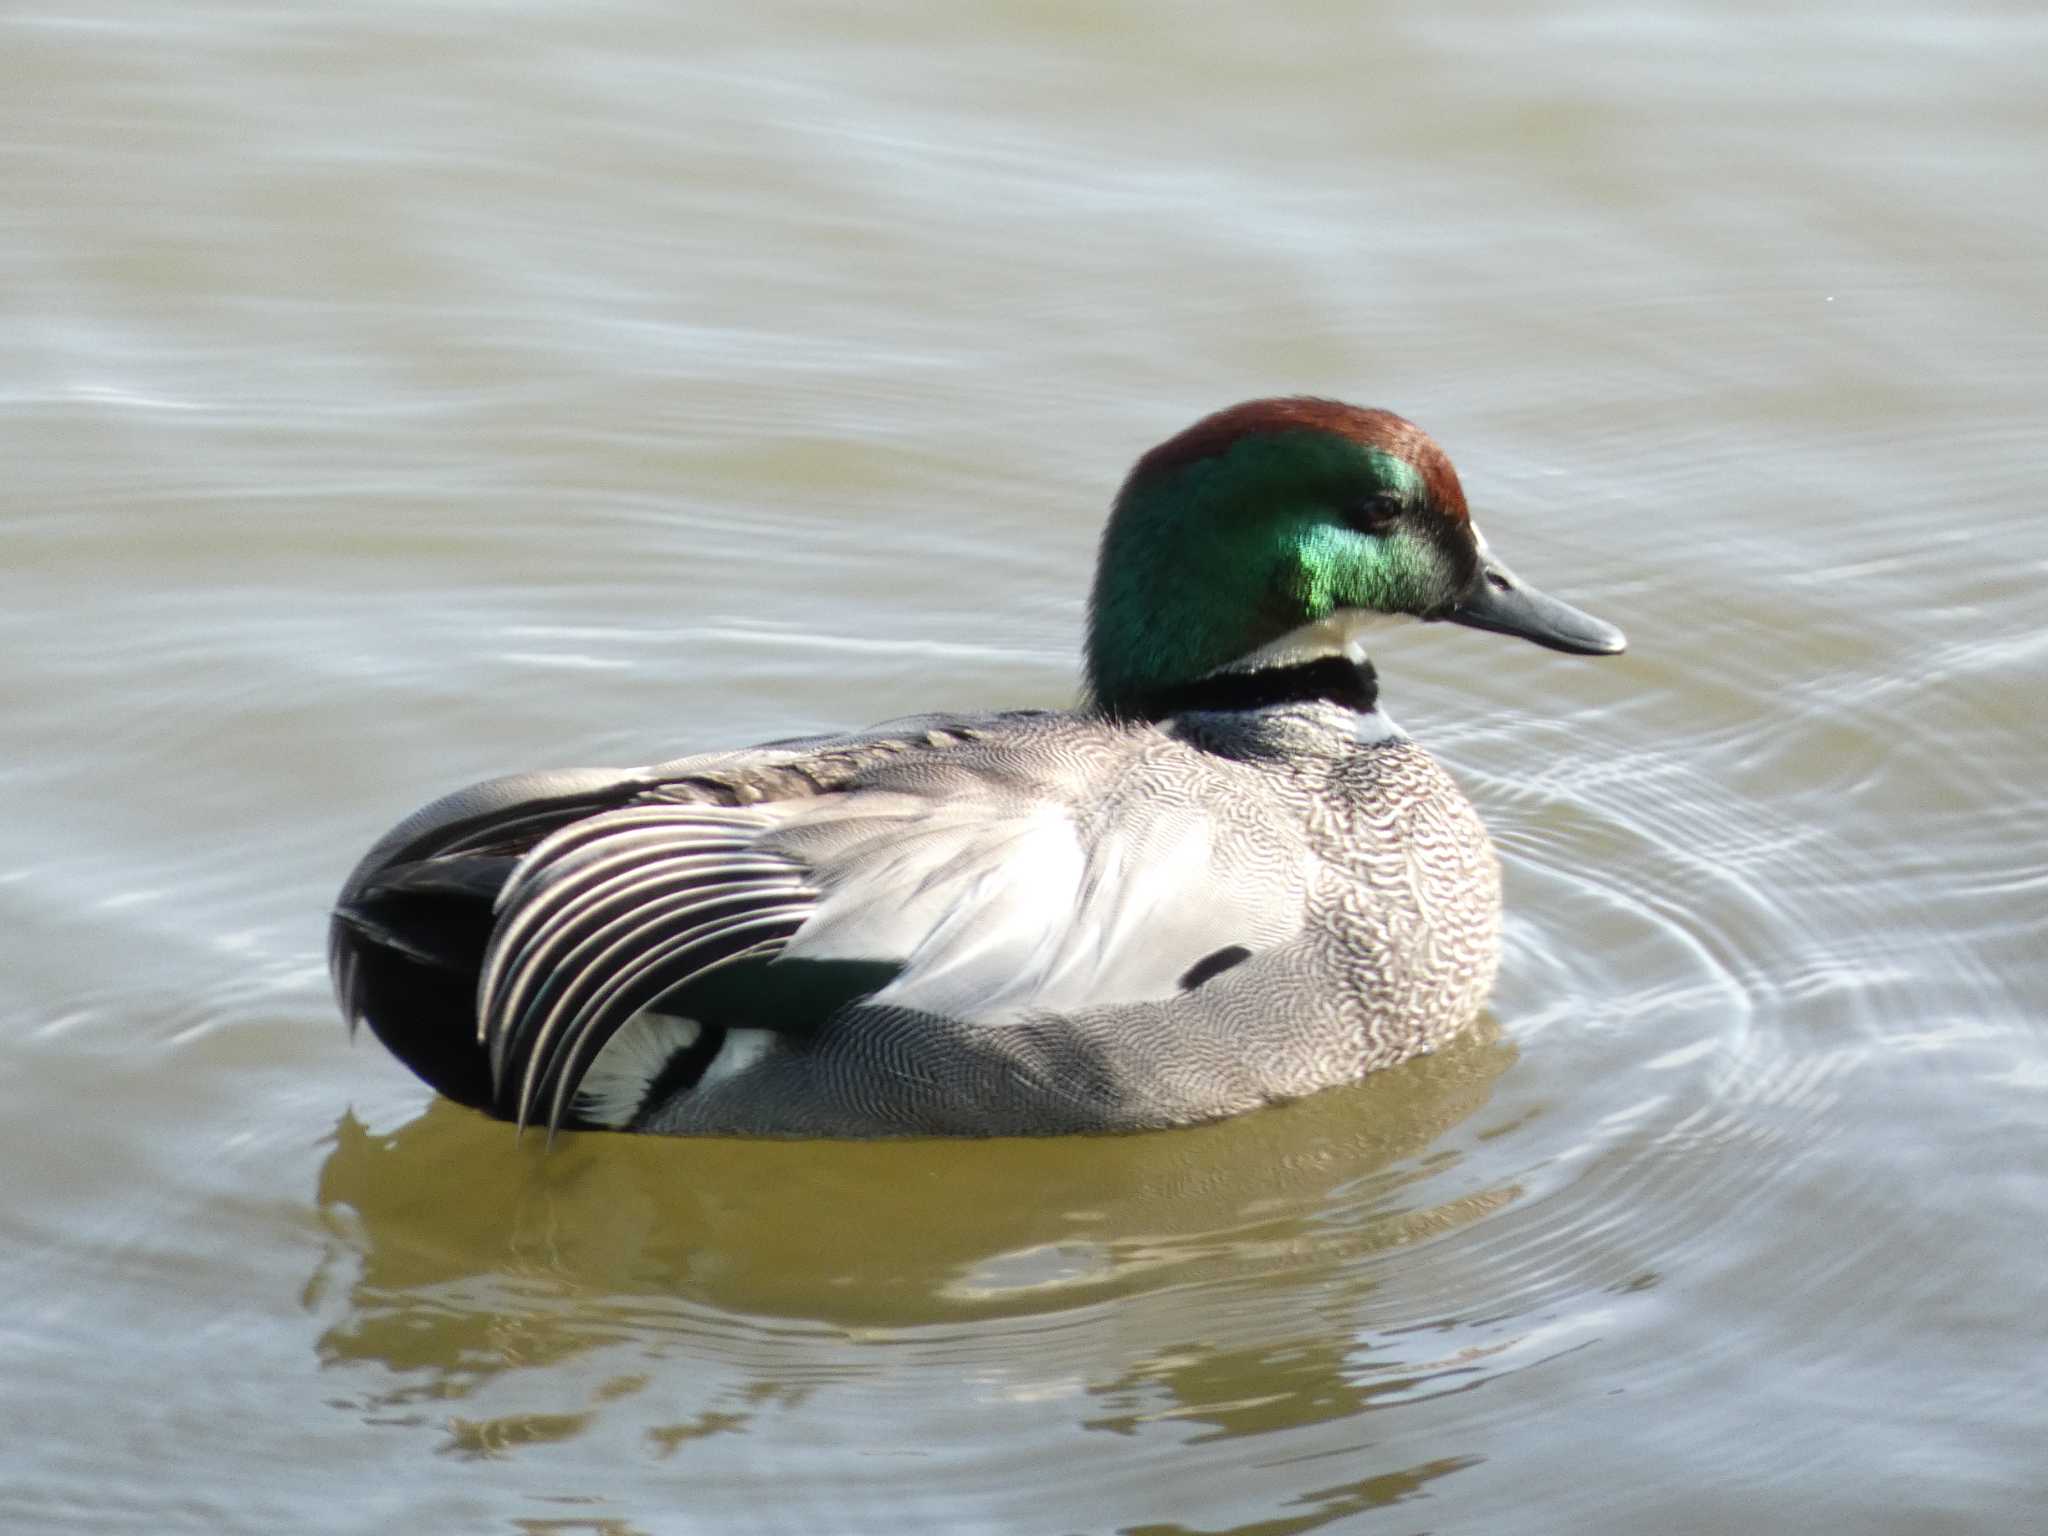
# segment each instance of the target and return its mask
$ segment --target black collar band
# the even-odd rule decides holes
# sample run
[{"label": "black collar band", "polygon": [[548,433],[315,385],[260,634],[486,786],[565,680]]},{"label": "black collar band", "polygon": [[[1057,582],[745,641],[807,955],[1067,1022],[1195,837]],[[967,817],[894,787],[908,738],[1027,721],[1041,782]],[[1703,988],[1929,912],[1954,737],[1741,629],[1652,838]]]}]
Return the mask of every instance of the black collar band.
[{"label": "black collar band", "polygon": [[1369,660],[1330,655],[1295,664],[1242,671],[1222,671],[1151,693],[1143,701],[1142,715],[1155,719],[1196,711],[1246,711],[1293,703],[1324,702],[1336,704],[1362,714],[1375,709],[1378,695],[1377,673]]}]

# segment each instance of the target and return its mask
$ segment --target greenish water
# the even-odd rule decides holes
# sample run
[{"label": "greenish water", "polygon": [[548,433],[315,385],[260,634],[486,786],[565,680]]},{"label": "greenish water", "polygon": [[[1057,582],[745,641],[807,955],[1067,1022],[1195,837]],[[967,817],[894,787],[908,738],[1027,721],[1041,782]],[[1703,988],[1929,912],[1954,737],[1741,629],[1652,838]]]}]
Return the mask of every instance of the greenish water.
[{"label": "greenish water", "polygon": [[[790,7],[713,17],[650,4],[153,7],[109,1],[0,16],[0,453],[0,784],[0,1360],[0,1529],[29,1531],[1028,1532],[2013,1532],[2048,1500],[2042,1323],[2048,1200],[2048,855],[2042,813],[2048,251],[2042,17],[2024,8],[1518,8]],[[1134,454],[1218,404],[1297,389],[1400,409],[1444,441],[1494,545],[1529,577],[1628,629],[1628,658],[1584,664],[1476,634],[1391,629],[1377,651],[1390,710],[1467,784],[1508,864],[1509,954],[1485,1027],[1458,1050],[1296,1106],[1175,1135],[1034,1143],[801,1146],[569,1137],[552,1155],[427,1093],[333,1015],[320,952],[325,905],[367,841],[429,795],[517,766],[626,762],[933,708],[1065,703],[1101,511]]]}]

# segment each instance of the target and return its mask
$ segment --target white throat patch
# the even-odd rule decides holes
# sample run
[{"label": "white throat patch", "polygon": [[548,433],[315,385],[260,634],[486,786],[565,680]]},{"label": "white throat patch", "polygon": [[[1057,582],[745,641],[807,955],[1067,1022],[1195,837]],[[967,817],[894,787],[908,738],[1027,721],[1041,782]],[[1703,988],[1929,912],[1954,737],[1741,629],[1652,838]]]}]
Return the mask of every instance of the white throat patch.
[{"label": "white throat patch", "polygon": [[1390,741],[1407,739],[1406,734],[1383,710],[1376,708],[1356,716],[1356,722],[1353,728],[1353,739],[1362,745],[1374,745]]}]

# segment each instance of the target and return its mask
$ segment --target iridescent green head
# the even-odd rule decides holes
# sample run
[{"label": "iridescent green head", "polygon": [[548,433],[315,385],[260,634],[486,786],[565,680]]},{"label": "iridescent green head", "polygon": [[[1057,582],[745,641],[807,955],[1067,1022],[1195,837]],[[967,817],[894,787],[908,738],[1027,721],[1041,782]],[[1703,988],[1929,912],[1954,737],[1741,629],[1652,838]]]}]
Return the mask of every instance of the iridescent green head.
[{"label": "iridescent green head", "polygon": [[1089,610],[1087,681],[1096,708],[1122,718],[1157,715],[1192,684],[1212,675],[1345,656],[1364,663],[1358,633],[1373,614],[1448,619],[1511,633],[1560,649],[1604,655],[1623,648],[1619,631],[1525,586],[1494,559],[1472,525],[1458,479],[1446,455],[1424,431],[1400,416],[1313,397],[1249,401],[1210,416],[1140,458],[1119,494],[1102,540]]}]

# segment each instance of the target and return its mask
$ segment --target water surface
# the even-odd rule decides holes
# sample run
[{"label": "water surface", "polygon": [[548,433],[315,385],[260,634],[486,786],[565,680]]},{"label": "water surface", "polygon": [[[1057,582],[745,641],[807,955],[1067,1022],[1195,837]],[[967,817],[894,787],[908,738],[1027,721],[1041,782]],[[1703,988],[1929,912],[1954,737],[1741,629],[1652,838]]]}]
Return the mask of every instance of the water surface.
[{"label": "water surface", "polygon": [[[2048,365],[2042,17],[2024,8],[1431,7],[787,7],[718,19],[651,4],[160,7],[102,0],[0,16],[0,402],[1,494],[0,1145],[0,1526],[39,1531],[1613,1531],[2013,1531],[2048,1497],[2040,1319],[2048,1194],[2042,590],[2048,579],[2038,386]],[[1448,445],[1495,547],[1534,578],[1629,630],[1628,658],[1590,664],[1469,632],[1390,630],[1378,654],[1390,709],[1467,784],[1507,860],[1509,951],[1491,1012],[1458,1049],[1300,1105],[1173,1135],[1034,1143],[770,1146],[570,1137],[551,1154],[429,1094],[333,1016],[319,952],[326,903],[367,841],[430,794],[515,766],[632,761],[933,708],[1065,703],[1101,510],[1133,455],[1218,404],[1295,389],[1401,409]]]}]

